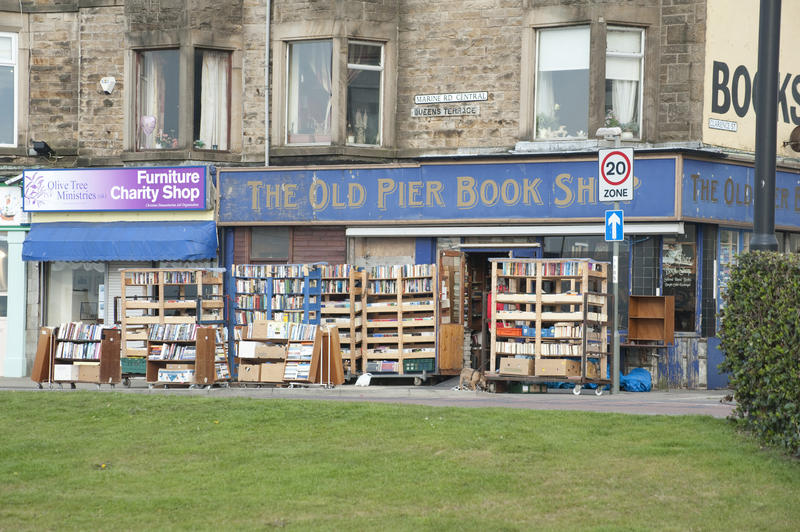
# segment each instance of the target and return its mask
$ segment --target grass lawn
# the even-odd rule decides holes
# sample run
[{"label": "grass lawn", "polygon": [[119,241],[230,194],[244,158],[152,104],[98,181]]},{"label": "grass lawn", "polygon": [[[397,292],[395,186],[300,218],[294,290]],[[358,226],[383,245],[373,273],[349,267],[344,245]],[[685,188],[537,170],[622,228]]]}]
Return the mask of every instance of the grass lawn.
[{"label": "grass lawn", "polygon": [[697,416],[678,417],[414,406],[314,401],[83,392],[23,392],[0,392],[0,530],[227,529],[362,530],[588,530],[797,530],[800,526],[800,463],[758,448],[757,444],[736,432],[727,421]]}]

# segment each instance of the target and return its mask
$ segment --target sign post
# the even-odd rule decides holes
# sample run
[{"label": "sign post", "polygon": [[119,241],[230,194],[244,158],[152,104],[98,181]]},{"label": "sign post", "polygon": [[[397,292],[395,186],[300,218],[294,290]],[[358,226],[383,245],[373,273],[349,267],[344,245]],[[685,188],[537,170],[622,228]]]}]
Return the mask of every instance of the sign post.
[{"label": "sign post", "polygon": [[619,393],[619,366],[620,362],[619,339],[619,286],[618,282],[619,254],[619,242],[624,240],[624,213],[619,206],[619,201],[631,201],[633,197],[633,148],[619,148],[619,135],[615,141],[616,147],[612,149],[604,149],[598,151],[599,181],[599,202],[614,202],[614,210],[606,211],[605,222],[605,229],[606,241],[612,241],[612,293],[613,297],[612,330],[613,369],[612,378],[612,394]]}]

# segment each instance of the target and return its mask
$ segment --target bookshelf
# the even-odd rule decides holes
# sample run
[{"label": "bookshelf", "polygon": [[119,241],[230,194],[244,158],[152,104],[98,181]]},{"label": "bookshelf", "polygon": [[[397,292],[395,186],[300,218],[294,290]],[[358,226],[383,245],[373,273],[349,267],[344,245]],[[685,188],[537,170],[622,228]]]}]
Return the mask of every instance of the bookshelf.
[{"label": "bookshelf", "polygon": [[121,382],[120,351],[120,331],[100,325],[78,322],[63,323],[56,329],[52,346],[52,381],[60,384],[68,383],[74,388],[76,383],[95,383],[98,387],[102,384],[109,384],[113,387],[117,383]]},{"label": "bookshelf", "polygon": [[174,324],[156,324],[150,327],[147,341],[146,380],[150,389],[155,385],[169,385],[210,386],[228,377],[218,375],[222,368],[218,367],[215,360],[217,337],[217,330],[212,327],[205,327],[192,323],[176,323]]},{"label": "bookshelf", "polygon": [[576,391],[580,394],[580,385],[588,382],[607,383],[605,372],[609,356],[608,343],[609,323],[608,264],[587,259],[490,259],[493,291],[492,302],[503,305],[502,309],[493,309],[490,324],[491,339],[489,377],[504,375],[512,376],[518,380],[534,382],[533,378],[549,381],[570,380],[576,384]]},{"label": "bookshelf", "polygon": [[360,363],[362,358],[363,324],[362,306],[363,302],[363,291],[366,284],[366,272],[348,264],[321,265],[321,290],[322,298],[320,323],[337,329],[344,372],[346,376],[360,373]]},{"label": "bookshelf", "polygon": [[287,322],[258,320],[245,325],[236,327],[236,341],[238,360],[238,382],[243,383],[250,383],[259,384],[264,383],[277,384],[283,382],[285,365],[290,334],[289,329],[293,324]]},{"label": "bookshelf", "polygon": [[377,374],[393,374],[402,375],[435,372],[436,337],[438,314],[436,265],[403,265],[374,267],[368,270],[367,289],[364,294],[364,304],[366,339],[366,348],[363,352],[364,362],[364,371]]},{"label": "bookshelf", "polygon": [[664,345],[674,344],[674,296],[638,296],[630,295],[629,299],[628,314],[629,312],[627,342],[658,342]]},{"label": "bookshelf", "polygon": [[47,382],[52,388],[52,378],[53,348],[54,344],[55,328],[51,327],[40,327],[37,339],[37,346],[31,375],[31,379],[36,383],[40,389],[43,388],[43,383]]},{"label": "bookshelf", "polygon": [[155,325],[191,323],[223,322],[224,314],[223,275],[221,269],[152,268],[148,269],[121,269],[122,289],[121,293],[122,315],[121,323],[122,337],[122,357],[144,357],[147,353],[147,343],[150,326]]},{"label": "bookshelf", "polygon": [[234,265],[235,295],[235,316],[237,325],[246,325],[257,320],[276,321],[310,324],[319,324],[321,305],[321,269],[313,265],[298,264],[290,265],[245,265]]}]

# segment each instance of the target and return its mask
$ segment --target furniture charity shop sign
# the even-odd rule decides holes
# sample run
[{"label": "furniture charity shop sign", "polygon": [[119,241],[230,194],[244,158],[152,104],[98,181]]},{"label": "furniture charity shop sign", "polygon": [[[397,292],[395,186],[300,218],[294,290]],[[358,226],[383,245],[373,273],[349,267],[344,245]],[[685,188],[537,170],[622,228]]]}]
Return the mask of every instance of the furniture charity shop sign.
[{"label": "furniture charity shop sign", "polygon": [[163,210],[204,210],[206,206],[206,167],[132,167],[127,168],[34,170],[23,171],[23,210],[27,212]]}]

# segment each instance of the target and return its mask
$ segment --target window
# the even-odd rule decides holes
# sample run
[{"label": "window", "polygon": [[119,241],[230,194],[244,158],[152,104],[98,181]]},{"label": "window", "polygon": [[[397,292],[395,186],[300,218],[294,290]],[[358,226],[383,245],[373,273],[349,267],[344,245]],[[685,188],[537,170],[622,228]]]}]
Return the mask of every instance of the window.
[{"label": "window", "polygon": [[605,98],[605,107],[606,115],[605,125],[610,127],[619,126],[623,132],[623,138],[638,138],[640,130],[641,82],[642,65],[644,52],[643,46],[644,36],[643,30],[630,28],[609,28],[607,32]]},{"label": "window", "polygon": [[195,149],[220,150],[229,150],[230,80],[231,56],[230,52],[204,49],[196,49],[195,54],[194,77],[194,145]]},{"label": "window", "polygon": [[536,90],[536,137],[540,139],[559,138],[587,138],[589,107],[589,88],[590,70],[589,59],[590,30],[589,26],[576,26],[559,28],[543,29],[538,32]]},{"label": "window", "polygon": [[17,143],[17,78],[18,74],[17,61],[18,53],[17,42],[17,35],[12,33],[0,33],[0,146],[15,147]]},{"label": "window", "polygon": [[255,262],[288,262],[290,255],[290,231],[288,227],[253,227],[251,231],[250,259]]},{"label": "window", "polygon": [[[533,100],[528,99],[523,106],[533,104],[533,135],[536,140],[561,139],[585,139],[592,137],[596,128],[620,126],[623,139],[641,138],[644,63],[645,49],[644,29],[640,27],[605,26],[599,22],[585,25],[552,27],[535,29],[535,60]],[[530,135],[530,119],[520,125]],[[605,39],[605,47],[594,46],[592,41]]]},{"label": "window", "polygon": [[383,60],[383,46],[360,42],[350,41],[348,47],[347,84],[347,143],[359,145],[380,145],[381,118],[380,107],[382,84]]},{"label": "window", "polygon": [[288,47],[287,107],[286,138],[287,143],[316,144],[329,144],[331,140],[332,103],[332,40],[327,40],[291,42]]},{"label": "window", "polygon": [[101,291],[100,286],[105,284],[105,264],[101,263],[61,262],[49,262],[48,266],[47,285],[47,300],[46,323],[61,323],[73,321],[95,322],[104,316],[98,316],[98,303]]},{"label": "window", "polygon": [[662,294],[674,296],[675,326],[675,331],[691,332],[695,330],[696,293],[697,279],[697,236],[696,227],[688,224],[685,228],[685,235],[663,236],[662,253]]},{"label": "window", "polygon": [[137,54],[137,95],[136,106],[138,119],[136,123],[136,145],[138,150],[165,149],[177,149],[179,145],[179,52],[176,48],[166,50],[142,51]]}]

